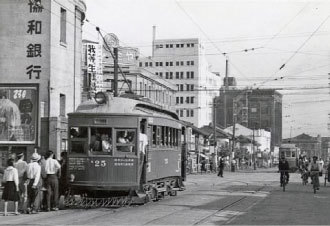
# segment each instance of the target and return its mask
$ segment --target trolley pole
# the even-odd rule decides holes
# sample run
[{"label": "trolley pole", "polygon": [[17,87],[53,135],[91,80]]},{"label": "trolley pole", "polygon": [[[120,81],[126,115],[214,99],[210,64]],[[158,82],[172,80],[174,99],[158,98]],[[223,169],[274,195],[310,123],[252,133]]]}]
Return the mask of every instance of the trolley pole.
[{"label": "trolley pole", "polygon": [[226,129],[227,125],[227,101],[226,92],[228,89],[228,59],[226,58],[225,76],[225,87],[223,95],[224,93],[224,126]]},{"label": "trolley pole", "polygon": [[118,95],[118,48],[116,47],[112,50],[114,50],[114,97],[117,97]]}]

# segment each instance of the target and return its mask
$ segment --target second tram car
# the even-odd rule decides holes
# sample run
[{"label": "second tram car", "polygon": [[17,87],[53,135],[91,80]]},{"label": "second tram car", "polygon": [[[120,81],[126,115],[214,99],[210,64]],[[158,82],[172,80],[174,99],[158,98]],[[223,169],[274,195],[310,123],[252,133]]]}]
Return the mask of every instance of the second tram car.
[{"label": "second tram car", "polygon": [[295,144],[289,143],[291,144],[282,144],[279,149],[279,155],[280,159],[283,155],[285,157],[289,164],[290,170],[295,171],[298,169],[298,160],[300,153],[300,148],[298,148]]},{"label": "second tram car", "polygon": [[130,197],[135,196],[146,197],[146,200],[155,200],[166,195],[176,195],[176,191],[185,189],[182,182],[184,172],[182,166],[185,153],[184,147],[185,137],[183,133],[184,127],[175,113],[160,108],[155,105],[140,100],[117,97],[109,97],[102,93],[98,93],[96,100],[90,100],[78,106],[76,112],[68,114],[69,135],[68,166],[69,190],[71,194],[78,195],[96,200],[112,197],[112,201],[117,197]]}]

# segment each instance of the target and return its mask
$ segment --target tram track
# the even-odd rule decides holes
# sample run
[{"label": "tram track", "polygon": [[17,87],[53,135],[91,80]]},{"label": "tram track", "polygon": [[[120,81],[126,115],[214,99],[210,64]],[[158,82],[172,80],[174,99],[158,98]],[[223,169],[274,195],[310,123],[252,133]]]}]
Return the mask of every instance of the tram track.
[{"label": "tram track", "polygon": [[[208,219],[235,206],[240,204],[247,199],[251,197],[250,195],[246,195],[237,199],[222,207],[218,210],[207,215],[201,219],[192,224],[193,225],[202,225],[206,223]],[[156,218],[144,223],[144,225],[153,225],[167,218],[171,218],[171,216],[178,214],[178,211],[173,211],[175,212],[172,212]],[[271,186],[272,183],[267,183],[269,184],[264,184],[260,187],[254,190],[253,193],[257,193],[266,188],[267,187]],[[194,210],[197,208],[195,207],[188,207],[187,209],[181,210],[180,211],[180,212],[190,210]],[[231,181],[236,183],[241,182],[242,184],[246,184],[247,188],[249,185],[249,183],[241,181]],[[227,220],[228,222],[236,217],[234,216]],[[249,206],[249,208],[253,206],[256,202],[253,205]]]}]

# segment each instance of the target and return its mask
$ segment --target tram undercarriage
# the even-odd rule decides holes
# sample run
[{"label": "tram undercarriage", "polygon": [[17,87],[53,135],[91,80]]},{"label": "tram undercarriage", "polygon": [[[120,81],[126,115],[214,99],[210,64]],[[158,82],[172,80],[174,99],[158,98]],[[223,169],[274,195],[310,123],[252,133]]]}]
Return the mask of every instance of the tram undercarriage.
[{"label": "tram undercarriage", "polygon": [[138,190],[122,191],[111,192],[99,190],[87,191],[81,191],[83,190],[76,191],[72,189],[68,189],[66,196],[61,196],[60,201],[60,208],[101,208],[99,207],[108,208],[118,208],[123,206],[134,205],[142,205],[148,202],[153,201],[157,201],[162,199],[166,196],[176,196],[178,191],[186,190],[180,177],[169,177],[150,181],[142,186],[142,189]]}]

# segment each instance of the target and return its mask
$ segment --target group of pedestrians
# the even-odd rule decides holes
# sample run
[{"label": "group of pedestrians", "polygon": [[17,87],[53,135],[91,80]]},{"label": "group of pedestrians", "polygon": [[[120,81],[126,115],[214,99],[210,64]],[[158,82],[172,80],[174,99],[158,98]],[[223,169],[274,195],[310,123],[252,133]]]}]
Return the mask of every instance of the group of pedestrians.
[{"label": "group of pedestrians", "polygon": [[59,191],[59,182],[62,184],[61,187],[65,187],[65,173],[62,177],[61,170],[65,170],[66,166],[66,152],[62,152],[60,162],[55,159],[53,151],[49,150],[44,156],[39,155],[37,152],[33,153],[30,159],[30,163],[24,162],[24,153],[17,154],[17,161],[13,158],[8,159],[7,164],[7,168],[5,169],[2,182],[4,186],[2,197],[4,201],[4,216],[8,216],[8,201],[13,201],[15,204],[15,210],[14,214],[18,215],[22,213],[37,213],[42,210],[47,211],[58,211]]}]

